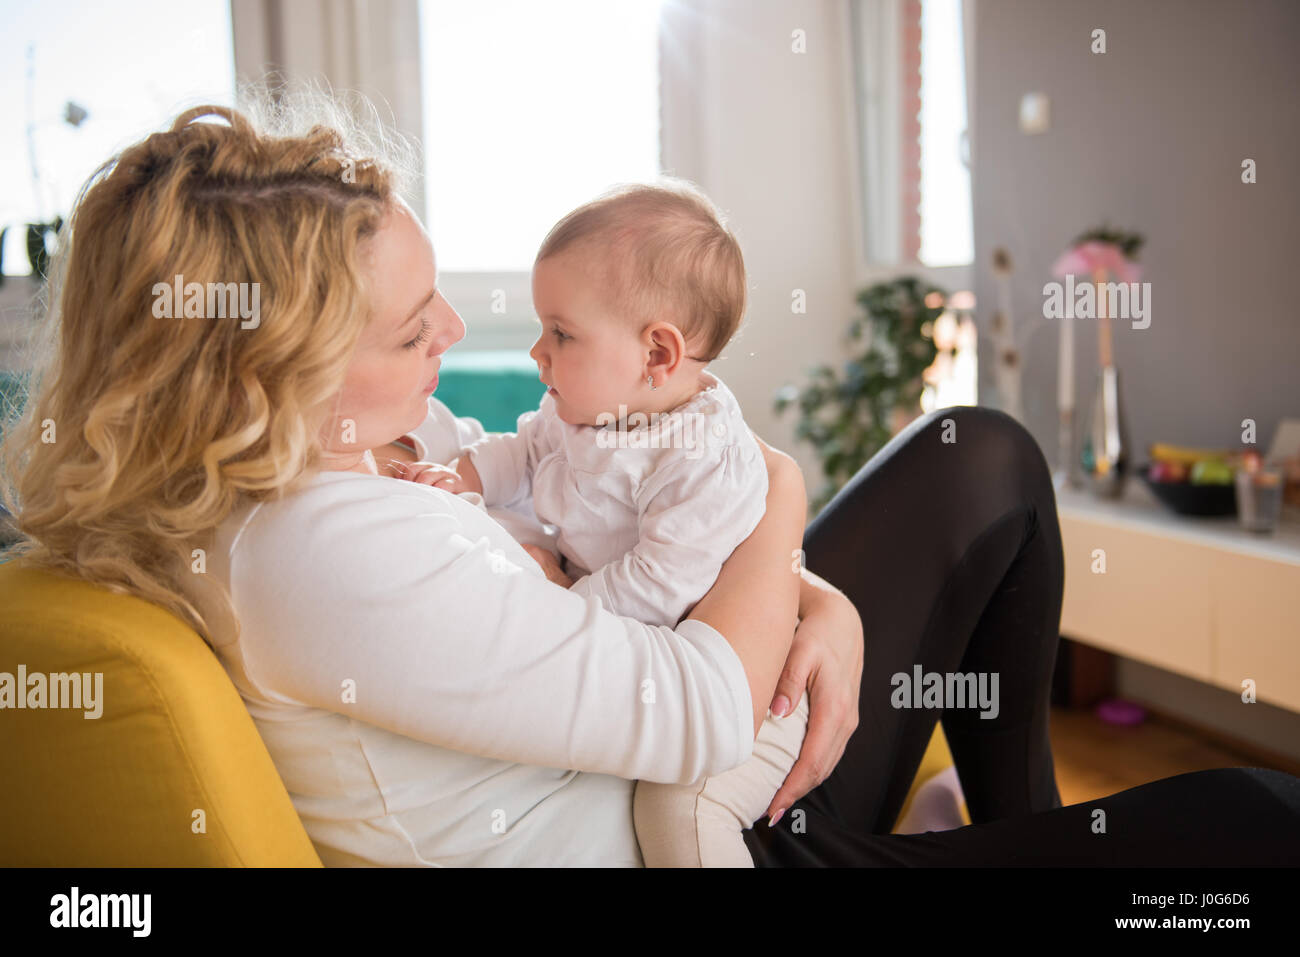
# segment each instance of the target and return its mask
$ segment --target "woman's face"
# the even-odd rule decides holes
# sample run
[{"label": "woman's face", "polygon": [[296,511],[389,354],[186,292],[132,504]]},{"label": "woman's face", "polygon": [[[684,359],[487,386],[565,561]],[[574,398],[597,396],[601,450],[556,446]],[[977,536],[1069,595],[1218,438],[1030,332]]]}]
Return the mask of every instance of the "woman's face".
[{"label": "woman's face", "polygon": [[330,434],[323,435],[325,468],[347,470],[363,466],[365,451],[383,445],[418,427],[428,415],[427,397],[435,390],[442,353],[466,335],[464,321],[436,289],[437,272],[431,240],[405,204],[397,204],[368,242],[367,271],[372,293],[372,318],[361,335],[340,392],[334,418],[326,427]]}]

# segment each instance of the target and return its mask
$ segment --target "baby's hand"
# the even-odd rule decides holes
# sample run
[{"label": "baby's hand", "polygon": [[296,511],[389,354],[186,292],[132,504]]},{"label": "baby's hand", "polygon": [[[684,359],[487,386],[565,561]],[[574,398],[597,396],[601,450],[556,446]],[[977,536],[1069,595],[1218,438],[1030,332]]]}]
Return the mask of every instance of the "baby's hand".
[{"label": "baby's hand", "polygon": [[395,477],[400,479],[441,488],[454,494],[472,490],[456,469],[457,460],[453,460],[450,466],[426,462],[417,462],[408,464],[394,463],[397,473]]},{"label": "baby's hand", "polygon": [[573,585],[574,580],[564,572],[555,553],[541,547],[528,544],[521,545],[529,555],[535,559],[542,568],[549,580],[567,589]]}]

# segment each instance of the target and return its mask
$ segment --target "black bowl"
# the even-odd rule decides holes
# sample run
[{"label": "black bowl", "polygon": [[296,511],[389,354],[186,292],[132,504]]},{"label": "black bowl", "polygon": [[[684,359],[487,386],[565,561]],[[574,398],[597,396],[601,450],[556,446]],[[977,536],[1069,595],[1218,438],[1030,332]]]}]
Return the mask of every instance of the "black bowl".
[{"label": "black bowl", "polygon": [[1219,485],[1195,485],[1188,482],[1159,482],[1151,480],[1149,476],[1150,463],[1139,468],[1137,473],[1160,501],[1176,513],[1197,516],[1220,516],[1235,515],[1237,510],[1235,484]]}]

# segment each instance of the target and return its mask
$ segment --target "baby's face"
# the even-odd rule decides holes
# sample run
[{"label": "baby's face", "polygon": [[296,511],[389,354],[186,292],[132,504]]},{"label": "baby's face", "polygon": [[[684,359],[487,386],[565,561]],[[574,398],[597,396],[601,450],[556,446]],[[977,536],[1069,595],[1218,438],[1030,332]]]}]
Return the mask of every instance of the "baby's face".
[{"label": "baby's face", "polygon": [[645,352],[632,324],[618,314],[598,294],[600,276],[578,247],[543,260],[535,267],[532,280],[534,305],[543,327],[529,355],[537,362],[541,380],[548,385],[560,419],[574,425],[598,425],[597,419],[603,412],[618,417],[621,403],[628,412],[637,411],[639,391],[649,388],[644,376]]}]

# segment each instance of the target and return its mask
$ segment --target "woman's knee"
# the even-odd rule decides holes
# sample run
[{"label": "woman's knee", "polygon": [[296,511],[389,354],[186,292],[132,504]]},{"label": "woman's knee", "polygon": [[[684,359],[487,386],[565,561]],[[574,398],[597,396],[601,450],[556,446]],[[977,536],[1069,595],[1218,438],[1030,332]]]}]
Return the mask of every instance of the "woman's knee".
[{"label": "woman's knee", "polygon": [[900,486],[925,489],[926,498],[946,497],[954,508],[962,511],[991,509],[997,515],[1021,502],[1037,506],[1054,506],[1054,492],[1050,469],[1036,439],[1017,419],[1001,411],[979,406],[953,406],[927,412],[900,432],[863,470],[892,470],[894,477],[886,483],[897,492]]},{"label": "woman's knee", "polygon": [[983,406],[954,406],[929,412],[922,421],[929,420],[928,428],[937,431],[941,445],[967,454],[954,456],[954,466],[978,469],[982,473],[1013,477],[1046,478],[1050,484],[1050,470],[1039,443],[1023,424],[1005,412]]},{"label": "woman's knee", "polygon": [[928,412],[906,426],[857,471],[809,527],[804,541],[810,569],[827,576],[817,563],[831,562],[828,553],[856,548],[851,539],[862,538],[862,529],[870,527],[888,541],[925,534],[933,539],[926,547],[949,551],[960,548],[1010,511],[1019,510],[1031,519],[1056,512],[1051,472],[1035,439],[1016,419],[1000,411],[978,406],[952,406]]}]

